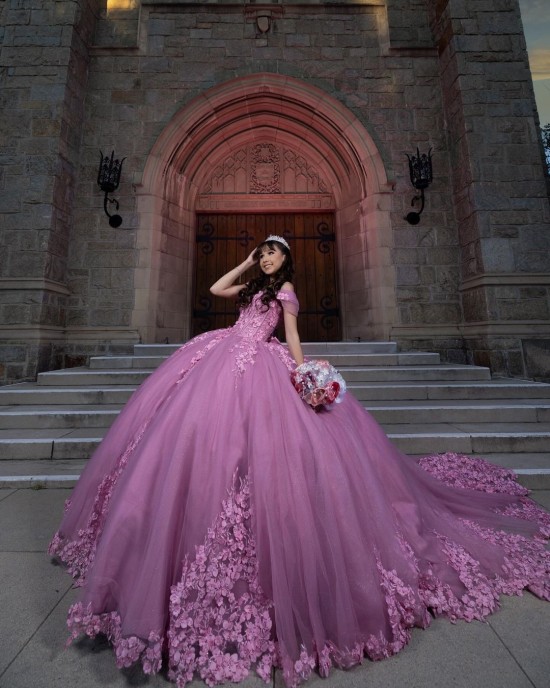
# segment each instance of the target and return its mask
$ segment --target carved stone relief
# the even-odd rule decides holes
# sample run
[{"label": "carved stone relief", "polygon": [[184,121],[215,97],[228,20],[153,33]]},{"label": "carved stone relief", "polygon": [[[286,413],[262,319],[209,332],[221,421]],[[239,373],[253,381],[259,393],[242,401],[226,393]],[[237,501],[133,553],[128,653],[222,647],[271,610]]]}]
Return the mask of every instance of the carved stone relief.
[{"label": "carved stone relief", "polygon": [[263,144],[258,144],[252,147],[249,158],[250,180],[249,193],[281,193],[280,176],[280,151],[275,145],[268,143]]},{"label": "carved stone relief", "polygon": [[227,194],[330,194],[330,189],[312,164],[304,157],[292,150],[281,145],[266,142],[253,144],[236,150],[220,164],[215,167],[201,191],[201,195]]},{"label": "carved stone relief", "polygon": [[325,193],[329,193],[328,189],[316,170],[310,165],[309,165],[304,157],[296,155],[292,150],[286,149],[284,152],[284,167],[286,184],[285,185],[285,191],[290,192]]}]

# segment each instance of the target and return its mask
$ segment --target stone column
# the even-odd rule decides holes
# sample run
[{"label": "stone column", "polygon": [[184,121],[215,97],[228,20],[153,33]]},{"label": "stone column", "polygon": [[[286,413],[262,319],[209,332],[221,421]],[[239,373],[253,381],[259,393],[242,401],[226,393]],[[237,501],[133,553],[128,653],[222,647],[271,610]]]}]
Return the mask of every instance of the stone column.
[{"label": "stone column", "polygon": [[453,192],[461,252],[461,287],[463,315],[462,333],[474,363],[490,365],[494,373],[544,378],[550,375],[550,212],[539,135],[538,120],[519,8],[517,0],[428,0],[433,30],[439,50],[443,97],[451,156]]},{"label": "stone column", "polygon": [[89,57],[88,52],[100,0],[30,0],[23,2],[5,2],[0,20],[4,31],[0,54],[0,89],[3,113],[0,122],[3,149],[0,206],[3,225],[0,254],[0,383],[22,378],[33,378],[39,371],[59,366],[64,335],[65,315],[69,291],[67,284],[67,259],[80,145]]}]

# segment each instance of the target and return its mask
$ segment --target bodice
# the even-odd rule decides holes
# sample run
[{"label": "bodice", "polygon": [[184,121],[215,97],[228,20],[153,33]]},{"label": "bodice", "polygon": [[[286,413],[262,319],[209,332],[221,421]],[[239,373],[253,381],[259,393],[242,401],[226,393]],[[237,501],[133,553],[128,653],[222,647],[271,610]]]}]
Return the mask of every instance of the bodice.
[{"label": "bodice", "polygon": [[286,290],[280,290],[277,296],[277,300],[271,301],[267,308],[261,301],[261,296],[262,292],[255,294],[250,304],[241,310],[239,317],[234,326],[234,331],[241,336],[257,341],[265,341],[269,340],[278,324],[282,314],[282,308],[285,307],[295,314],[298,312],[298,303],[294,293]]}]

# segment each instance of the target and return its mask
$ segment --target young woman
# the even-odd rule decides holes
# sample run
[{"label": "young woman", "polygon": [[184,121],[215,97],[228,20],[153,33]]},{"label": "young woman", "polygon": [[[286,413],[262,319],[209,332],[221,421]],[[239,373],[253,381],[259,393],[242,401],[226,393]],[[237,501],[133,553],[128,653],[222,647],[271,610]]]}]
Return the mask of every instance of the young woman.
[{"label": "young woman", "polygon": [[[72,635],[104,633],[111,639],[120,668],[139,661],[147,674],[168,667],[168,677],[182,687],[196,674],[210,684],[240,681],[252,670],[268,681],[274,666],[281,667],[288,686],[303,682],[315,669],[326,677],[331,666],[349,667],[367,657],[378,660],[398,652],[408,641],[412,626],[426,627],[434,615],[479,620],[497,608],[500,594],[519,594],[523,588],[550,599],[550,559],[540,532],[550,535],[550,516],[524,497],[524,491],[506,471],[456,455],[429,458],[419,465],[399,452],[351,394],[329,410],[317,412],[296,393],[289,375],[304,361],[297,329],[298,302],[292,286],[292,257],[285,239],[271,235],[241,264],[222,277],[210,289],[217,296],[238,299],[242,309],[234,327],[197,336],[172,355],[134,394],[87,466],[68,503],[62,524],[50,547],[82,586],[81,600],[69,609],[68,623]],[[284,320],[288,349],[271,336],[280,319]],[[240,285],[236,281],[258,263],[261,275]]]}]

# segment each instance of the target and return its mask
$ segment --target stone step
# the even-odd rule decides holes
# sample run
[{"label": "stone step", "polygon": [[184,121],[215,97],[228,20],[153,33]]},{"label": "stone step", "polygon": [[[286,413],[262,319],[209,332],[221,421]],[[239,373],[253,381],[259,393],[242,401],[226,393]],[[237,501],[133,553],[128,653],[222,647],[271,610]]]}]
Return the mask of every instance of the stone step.
[{"label": "stone step", "polygon": [[[312,356],[326,356],[330,354],[357,354],[361,353],[366,354],[392,354],[397,352],[397,344],[394,342],[368,342],[302,342],[302,347],[305,354]],[[134,354],[137,356],[161,356],[165,357],[170,355],[183,346],[180,342],[173,344],[138,344],[134,345]]]},{"label": "stone step", "polygon": [[165,356],[95,356],[90,358],[89,366],[91,370],[101,370],[105,369],[110,370],[121,369],[119,370],[136,369],[153,370],[162,364],[169,357]]},{"label": "stone step", "polygon": [[528,423],[535,424],[543,422],[550,423],[550,403],[532,401],[531,403],[524,402],[515,404],[511,402],[493,403],[465,402],[461,404],[457,402],[436,404],[430,402],[424,405],[418,402],[411,402],[405,405],[397,403],[386,405],[381,403],[363,402],[364,407],[368,410],[381,425],[394,424],[431,424],[444,423],[448,424],[465,423],[487,423],[491,428],[496,423]]},{"label": "stone step", "polygon": [[82,459],[88,459],[100,443],[108,428],[92,428],[66,429],[53,428],[0,430],[0,460],[14,460],[59,459],[63,460]]},{"label": "stone step", "polygon": [[[435,366],[411,366],[348,368],[343,368],[341,372],[345,380],[350,382],[435,381],[444,381],[469,380],[473,381],[490,380],[490,372],[488,368],[475,366],[442,364]],[[100,385],[111,385],[115,384],[127,386],[134,384],[139,384],[150,375],[151,369],[144,369],[118,370],[114,369],[100,370],[91,370],[87,368],[74,368],[69,369],[40,373],[37,381],[39,385],[67,386]]]},{"label": "stone step", "polygon": [[476,366],[442,364],[435,366],[424,366],[355,368],[344,368],[340,371],[346,382],[354,383],[359,382],[434,381],[469,381],[490,380],[490,369]]},{"label": "stone step", "polygon": [[[328,354],[324,358],[338,368],[364,366],[376,367],[383,366],[411,366],[438,365],[441,357],[436,353],[421,353],[388,353],[384,354],[374,353],[364,353],[354,354],[350,353]],[[155,369],[166,360],[167,356],[157,356],[130,355],[126,356],[95,356],[90,359],[90,369],[94,370],[111,369]]]},{"label": "stone step", "polygon": [[[439,401],[450,400],[454,401],[465,400],[477,401],[486,400],[504,400],[525,399],[529,403],[536,399],[550,399],[550,384],[508,379],[493,379],[493,380],[474,382],[432,382],[384,383],[380,382],[364,383],[351,382],[347,387],[356,398],[372,405],[373,401],[380,402],[426,400]],[[109,385],[71,386],[61,387],[45,385],[40,386],[35,383],[19,383],[0,388],[0,407],[12,405],[72,405],[87,404],[94,405],[125,404],[138,385]]]},{"label": "stone step", "polygon": [[[380,424],[471,423],[486,423],[490,424],[506,422],[535,423],[550,422],[550,401],[531,400],[488,402],[484,403],[467,401],[461,402],[445,400],[436,403],[422,400],[407,403],[374,401],[362,403]],[[109,427],[115,420],[122,406],[114,404],[95,405],[79,404],[70,406],[52,405],[0,406],[0,429],[35,428],[54,428],[58,429],[75,428]]]},{"label": "stone step", "polygon": [[83,405],[87,404],[94,405],[124,405],[138,385],[128,386],[117,385],[109,386],[63,387],[38,386],[34,383],[21,383],[0,388],[0,407],[12,405],[20,405],[24,406],[31,405]]},{"label": "stone step", "polygon": [[0,488],[26,488],[31,487],[70,488],[75,485],[87,462],[86,460],[44,460],[29,460],[25,461],[15,460],[0,462]]},{"label": "stone step", "polygon": [[341,341],[343,342],[302,342],[302,346],[303,350],[306,355],[317,356],[334,353],[397,353],[397,344],[393,342],[370,341],[352,342]]},{"label": "stone step", "polygon": [[151,370],[133,370],[129,371],[119,370],[91,370],[87,368],[80,367],[78,368],[67,369],[40,373],[37,377],[37,384],[43,386],[64,386],[68,387],[73,386],[81,387],[90,385],[94,386],[117,385],[124,387],[132,385],[136,386],[140,384],[151,374]]},{"label": "stone step", "polygon": [[[511,467],[524,469],[534,485],[539,486],[541,471],[550,470],[550,385],[520,380],[491,380],[488,368],[440,363],[438,354],[399,353],[392,343],[343,343],[306,345],[309,356],[329,359],[339,368],[348,382],[350,390],[375,417],[398,448],[411,455],[450,451],[484,455],[488,458],[506,456]],[[92,368],[77,368],[40,374],[37,383],[21,383],[0,389],[0,458],[20,465],[30,464],[28,470],[10,475],[40,476],[41,472],[31,470],[30,463],[46,464],[59,482],[76,479],[77,469],[71,474],[71,465],[80,466],[91,455],[133,391],[178,345],[135,345],[136,356],[93,357]],[[61,464],[66,467],[54,473]]]},{"label": "stone step", "polygon": [[[491,454],[506,452],[523,453],[547,453],[550,446],[550,423],[494,423],[488,427],[485,423],[420,424],[382,424],[387,435],[402,452],[410,454],[424,454],[450,451],[482,454],[490,458]],[[0,459],[17,459],[21,460],[44,459],[66,460],[88,458],[100,442],[108,428],[91,427],[82,429],[22,429],[0,430]]]},{"label": "stone step", "polygon": [[468,424],[454,426],[434,425],[416,427],[414,432],[405,425],[384,424],[383,428],[393,443],[403,452],[413,454],[443,453],[449,451],[471,454],[475,453],[484,455],[490,460],[493,453],[511,452],[516,453],[544,453],[550,446],[550,424],[542,424],[535,430],[532,424],[514,424],[513,428],[490,426],[468,428]]},{"label": "stone step", "polygon": [[530,382],[521,380],[503,379],[494,379],[489,381],[465,382],[458,381],[452,382],[426,382],[421,381],[406,383],[383,383],[379,382],[367,383],[352,382],[348,384],[348,388],[358,400],[368,402],[375,400],[381,401],[398,400],[457,400],[461,399],[474,401],[479,400],[518,399],[550,399],[550,384]]},{"label": "stone step", "polygon": [[[524,452],[520,454],[513,452],[498,452],[490,454],[490,461],[500,466],[517,471],[537,470],[541,471],[546,470],[550,472],[550,447],[547,451],[541,452]],[[469,456],[482,459],[487,458],[487,454],[479,454],[473,453]]]},{"label": "stone step", "polygon": [[71,407],[53,406],[32,406],[24,406],[0,407],[0,429],[35,428],[54,428],[58,429],[73,428],[110,427],[120,412],[121,405],[105,405],[101,406],[77,405]]},{"label": "stone step", "polygon": [[[64,487],[69,488],[75,485],[87,461],[81,459],[65,460],[45,460],[30,460],[24,461],[16,460],[0,462],[0,488],[49,487],[53,488]],[[550,454],[528,454],[501,453],[490,455],[491,462],[513,470],[517,473],[519,482],[529,489],[536,490],[550,489]],[[474,455],[480,458],[487,458],[482,455]],[[416,457],[411,456],[411,460]]]}]

